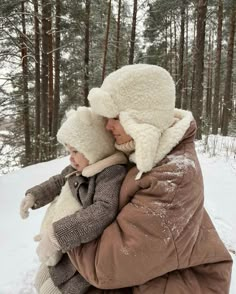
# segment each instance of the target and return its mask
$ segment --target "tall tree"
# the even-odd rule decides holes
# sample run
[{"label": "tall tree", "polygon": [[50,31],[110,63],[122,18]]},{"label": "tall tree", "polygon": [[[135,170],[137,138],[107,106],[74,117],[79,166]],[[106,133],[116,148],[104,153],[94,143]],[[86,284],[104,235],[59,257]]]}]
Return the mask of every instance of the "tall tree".
[{"label": "tall tree", "polygon": [[174,16],[174,57],[175,55],[174,62],[174,77],[175,81],[177,81],[178,75],[178,64],[177,55],[178,57],[177,50],[178,52],[177,45],[177,29],[176,16]]},{"label": "tall tree", "polygon": [[202,132],[202,117],[203,95],[203,85],[204,63],[204,57],[205,35],[206,16],[207,10],[207,0],[198,0],[197,9],[197,32],[196,39],[195,58],[194,63],[195,61],[195,69],[194,92],[192,104],[193,108],[193,113],[198,126],[196,138],[201,140]]},{"label": "tall tree", "polygon": [[189,17],[188,10],[188,6],[187,4],[186,11],[186,28],[185,47],[185,56],[184,60],[185,60],[184,64],[184,68],[183,79],[184,80],[183,87],[183,101],[182,105],[183,109],[190,109],[190,103],[188,87],[189,73],[189,63],[188,59],[189,59],[188,53],[189,55],[188,51],[189,43],[188,45],[189,39],[188,31],[189,25]]},{"label": "tall tree", "polygon": [[38,0],[34,0],[34,44],[35,64],[35,93],[34,91],[35,97],[35,125],[34,142],[35,140],[34,149],[34,161],[37,162],[39,161],[40,147],[40,34],[39,21]]},{"label": "tall tree", "polygon": [[88,96],[89,88],[89,54],[90,30],[90,0],[86,0],[85,7],[85,44],[84,63],[84,93],[85,105],[88,106],[89,104],[87,97]]},{"label": "tall tree", "polygon": [[106,71],[107,54],[108,48],[109,33],[110,29],[110,25],[111,11],[111,0],[109,0],[108,6],[107,19],[107,24],[105,38],[104,45],[104,49],[103,64],[102,77],[102,81],[104,80]]},{"label": "tall tree", "polygon": [[49,1],[48,6],[48,8],[47,8],[50,14],[50,16],[48,20],[48,102],[49,100],[48,107],[48,116],[49,132],[50,137],[52,134],[52,128],[53,114],[53,110],[54,90],[54,78],[53,73],[54,69],[53,60],[53,41],[52,22],[52,6],[51,1]]},{"label": "tall tree", "polygon": [[193,108],[194,90],[195,74],[195,70],[196,64],[195,60],[196,54],[195,55],[196,45],[196,20],[194,16],[193,27],[193,47],[192,52],[193,50],[192,59],[192,65],[193,63],[192,69],[191,86],[191,92],[189,104],[190,107],[189,107],[192,112]]},{"label": "tall tree", "polygon": [[232,81],[233,58],[234,52],[234,42],[235,34],[236,12],[236,4],[235,0],[232,0],[232,11],[230,19],[229,40],[228,40],[227,61],[226,76],[224,94],[223,114],[222,119],[222,135],[227,137],[228,133],[228,128],[232,110],[232,95],[231,97]]},{"label": "tall tree", "polygon": [[31,163],[31,146],[30,133],[29,112],[29,105],[28,84],[28,72],[27,41],[26,34],[25,5],[25,0],[21,0],[21,17],[22,23],[21,44],[21,52],[22,64],[22,68],[23,76],[22,74],[23,82],[23,116],[24,128],[25,150],[24,165],[27,165]]},{"label": "tall tree", "polygon": [[118,7],[118,13],[117,22],[116,39],[116,50],[115,61],[116,59],[115,64],[115,70],[119,68],[119,55],[120,39],[120,27],[121,11],[121,0],[119,0]]},{"label": "tall tree", "polygon": [[57,141],[56,136],[58,128],[59,118],[60,96],[60,75],[61,53],[61,47],[60,49],[61,43],[61,0],[56,0],[56,19],[55,24],[56,28],[55,35],[55,51],[54,55],[55,63],[54,61],[55,73],[54,93],[53,108],[53,119],[52,126],[53,148],[53,155],[55,158],[56,154],[56,145]]},{"label": "tall tree", "polygon": [[213,54],[214,45],[213,43],[214,39],[213,38],[213,34],[211,30],[209,33],[208,49],[208,53],[207,72],[207,82],[206,101],[204,122],[205,126],[205,133],[208,134],[210,133],[211,122],[212,102],[212,86],[213,72],[212,68]]},{"label": "tall tree", "polygon": [[42,61],[41,65],[42,69],[41,71],[42,75],[41,82],[41,131],[42,129],[41,136],[41,160],[47,160],[48,156],[48,133],[49,129],[48,110],[48,100],[49,102],[48,95],[48,62],[49,40],[49,21],[51,13],[49,9],[50,5],[49,0],[41,0],[42,10]]},{"label": "tall tree", "polygon": [[134,58],[135,41],[136,35],[136,27],[137,11],[137,0],[134,0],[133,3],[133,12],[132,23],[131,34],[130,43],[129,60],[129,64],[133,64]]},{"label": "tall tree", "polygon": [[179,56],[178,73],[178,77],[176,89],[176,106],[177,108],[181,108],[182,102],[182,97],[183,83],[183,79],[184,59],[184,44],[185,24],[185,14],[186,4],[186,0],[182,0],[181,5],[181,28],[180,32],[179,51]]},{"label": "tall tree", "polygon": [[212,133],[214,134],[218,134],[219,120],[219,101],[220,89],[221,73],[220,68],[221,70],[221,61],[222,41],[222,32],[223,12],[223,4],[222,0],[218,0],[218,15],[217,20],[218,18],[217,33],[217,46],[215,60],[215,69],[214,90],[214,99],[212,117]]}]

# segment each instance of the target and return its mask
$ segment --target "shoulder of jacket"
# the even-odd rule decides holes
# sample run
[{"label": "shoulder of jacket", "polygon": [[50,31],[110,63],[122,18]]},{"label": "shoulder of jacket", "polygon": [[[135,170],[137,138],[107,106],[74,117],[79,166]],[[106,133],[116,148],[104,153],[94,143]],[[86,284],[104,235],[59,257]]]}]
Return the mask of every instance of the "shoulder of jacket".
[{"label": "shoulder of jacket", "polygon": [[124,174],[127,170],[127,169],[126,165],[121,164],[117,164],[115,165],[114,165],[107,167],[102,171],[100,172],[103,173],[119,173],[124,172]]},{"label": "shoulder of jacket", "polygon": [[178,154],[170,154],[165,157],[162,161],[149,172],[143,175],[139,182],[141,186],[145,182],[146,184],[161,180],[164,181],[164,180],[168,181],[169,180],[174,181],[178,184],[183,183],[184,180],[188,181],[193,179],[196,174],[197,167],[196,166],[195,158],[189,154],[183,153]]},{"label": "shoulder of jacket", "polygon": [[126,166],[125,165],[117,164],[118,165],[114,165],[107,167],[99,173],[96,176],[95,174],[96,179],[100,180],[101,179],[106,180],[104,179],[119,178],[121,177],[124,178],[127,172]]}]

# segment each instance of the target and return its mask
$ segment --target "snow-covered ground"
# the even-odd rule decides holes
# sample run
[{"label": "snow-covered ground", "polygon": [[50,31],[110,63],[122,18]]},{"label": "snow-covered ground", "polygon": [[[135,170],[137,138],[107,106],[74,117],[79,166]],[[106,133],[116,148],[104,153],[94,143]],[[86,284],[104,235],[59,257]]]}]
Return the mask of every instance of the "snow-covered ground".
[{"label": "snow-covered ground", "polygon": [[[32,283],[39,263],[35,251],[36,245],[33,239],[34,235],[38,233],[41,220],[45,210],[44,208],[37,211],[32,211],[28,219],[22,221],[19,215],[19,206],[26,189],[36,184],[61,171],[68,164],[68,157],[66,157],[45,163],[41,163],[33,166],[27,167],[9,174],[0,177],[0,198],[1,202],[0,225],[0,245],[1,243],[0,258],[1,263],[0,272],[0,294],[34,294]],[[225,156],[211,157],[205,154],[199,153],[199,157],[204,175],[205,185],[205,205],[220,235],[229,249],[234,260],[236,263],[236,258],[235,254],[236,248],[236,216],[235,212],[236,202],[236,159],[226,160]],[[236,294],[236,266],[234,263],[230,294]]]}]

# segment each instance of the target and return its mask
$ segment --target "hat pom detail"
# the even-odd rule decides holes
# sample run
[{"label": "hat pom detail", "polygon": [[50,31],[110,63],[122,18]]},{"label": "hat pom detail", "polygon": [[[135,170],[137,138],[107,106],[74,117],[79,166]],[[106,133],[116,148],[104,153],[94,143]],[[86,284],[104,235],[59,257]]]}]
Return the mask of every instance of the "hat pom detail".
[{"label": "hat pom detail", "polygon": [[96,113],[102,116],[111,118],[116,117],[119,113],[117,107],[113,101],[113,100],[110,94],[100,88],[94,88],[90,90],[88,97],[88,99],[92,108],[92,109],[96,109]]}]

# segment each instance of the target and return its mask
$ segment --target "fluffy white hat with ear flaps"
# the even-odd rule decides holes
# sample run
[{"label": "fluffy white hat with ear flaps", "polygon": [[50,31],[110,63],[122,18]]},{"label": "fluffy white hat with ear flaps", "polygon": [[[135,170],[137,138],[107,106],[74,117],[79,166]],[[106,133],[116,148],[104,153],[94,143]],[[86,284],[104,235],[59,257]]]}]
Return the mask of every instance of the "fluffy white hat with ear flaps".
[{"label": "fluffy white hat with ear flaps", "polygon": [[125,130],[135,141],[135,157],[137,167],[140,173],[150,171],[154,165],[156,152],[161,134],[173,124],[174,118],[175,94],[175,85],[173,79],[165,69],[155,65],[141,64],[128,65],[108,75],[100,88],[92,88],[88,97],[92,110],[101,115],[108,118],[113,118],[119,115],[120,121]]},{"label": "fluffy white hat with ear flaps", "polygon": [[114,139],[112,136],[105,128],[106,121],[104,117],[102,117],[91,111],[91,109],[86,107],[78,107],[78,110],[71,110],[65,114],[67,118],[60,128],[57,134],[57,140],[64,145],[68,144],[84,155],[89,161],[89,164],[92,164],[107,157],[111,155],[115,152],[114,143]]}]

